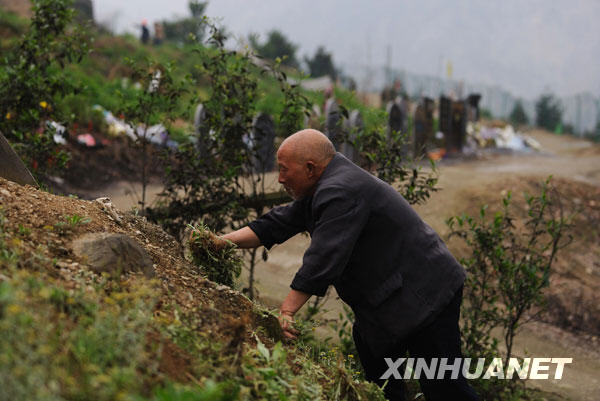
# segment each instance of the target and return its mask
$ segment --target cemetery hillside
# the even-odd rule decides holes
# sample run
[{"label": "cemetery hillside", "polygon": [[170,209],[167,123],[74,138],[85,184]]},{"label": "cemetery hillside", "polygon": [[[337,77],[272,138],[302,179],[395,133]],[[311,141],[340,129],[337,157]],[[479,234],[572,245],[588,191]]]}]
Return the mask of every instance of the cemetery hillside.
[{"label": "cemetery hillside", "polygon": [[[322,131],[343,156],[395,188],[444,241],[466,272],[460,322],[464,357],[506,361],[533,357],[572,358],[559,381],[473,377],[469,382],[483,400],[597,401],[600,387],[600,146],[597,131],[584,136],[571,135],[555,96],[543,95],[536,104],[538,121],[532,121],[517,103],[510,116],[498,119],[482,106],[482,93],[448,92],[434,98],[408,93],[398,77],[376,92],[358,89],[355,79],[336,67],[331,53],[322,47],[302,63],[293,42],[274,29],[264,40],[252,34],[247,39],[233,38],[219,21],[205,16],[207,2],[189,1],[189,16],[160,20],[148,31],[146,20],[138,27],[141,35],[118,35],[94,21],[91,1],[41,0],[26,2],[0,1],[0,400],[133,400],[137,401],[230,400],[385,400],[383,389],[366,379],[352,336],[353,313],[330,287],[324,297],[313,296],[295,316],[296,340],[284,336],[279,309],[312,238],[304,232],[273,248],[240,249],[220,236],[246,226],[274,207],[293,201],[278,182],[277,149],[286,137],[306,127]],[[418,379],[405,379],[407,400],[425,400]]]}]

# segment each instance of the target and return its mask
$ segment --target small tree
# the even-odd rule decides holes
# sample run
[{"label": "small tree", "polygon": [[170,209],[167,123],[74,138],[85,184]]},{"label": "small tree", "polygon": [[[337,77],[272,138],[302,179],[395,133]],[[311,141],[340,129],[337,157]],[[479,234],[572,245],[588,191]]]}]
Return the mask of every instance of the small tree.
[{"label": "small tree", "polygon": [[199,74],[208,79],[210,91],[208,97],[203,103],[206,112],[205,131],[192,133],[190,141],[169,152],[166,184],[162,196],[165,202],[152,212],[153,217],[160,221],[166,229],[176,235],[181,235],[188,224],[195,224],[201,221],[213,231],[220,231],[233,220],[246,217],[247,212],[240,206],[241,194],[236,191],[236,180],[244,174],[243,161],[249,159],[242,136],[250,132],[254,111],[253,106],[257,84],[256,79],[250,72],[250,62],[246,54],[224,50],[225,35],[213,25],[209,25],[211,33],[208,42],[213,48],[198,45],[195,50],[202,56],[202,64],[198,66]]},{"label": "small tree", "polygon": [[523,125],[528,125],[529,121],[528,117],[525,111],[521,100],[517,100],[514,105],[509,117],[510,122],[514,125],[518,126]]},{"label": "small tree", "polygon": [[0,72],[0,129],[11,143],[19,155],[37,178],[42,178],[46,175],[58,171],[64,167],[68,160],[68,155],[53,139],[55,132],[44,122],[50,120],[66,123],[70,117],[64,114],[58,104],[66,95],[77,92],[78,88],[71,78],[64,71],[65,65],[71,62],[79,62],[88,52],[87,41],[80,29],[70,25],[74,13],[69,0],[33,0],[33,14],[28,31],[22,37],[17,47],[3,56]]},{"label": "small tree", "polygon": [[305,57],[304,59],[309,68],[310,74],[313,77],[319,77],[323,76],[328,75],[334,80],[336,80],[338,73],[334,65],[332,55],[331,53],[326,52],[324,46],[319,46],[315,54],[312,58]]},{"label": "small tree", "polygon": [[542,94],[535,105],[536,111],[536,125],[549,131],[553,131],[562,123],[562,108],[559,100],[552,94]]},{"label": "small tree", "polygon": [[130,66],[132,73],[131,77],[133,81],[140,83],[140,89],[134,92],[121,93],[123,103],[121,113],[126,117],[126,121],[133,129],[135,140],[134,144],[140,155],[140,180],[142,184],[142,194],[140,204],[141,211],[145,214],[146,200],[146,190],[149,179],[148,168],[154,154],[150,141],[149,127],[160,124],[168,126],[176,116],[174,112],[181,96],[184,92],[184,83],[175,81],[172,75],[173,66],[169,64],[162,65],[154,61],[136,61],[126,58],[126,63]]},{"label": "small tree", "polygon": [[[228,51],[224,47],[225,35],[213,25],[209,24],[211,34],[208,41],[209,47],[198,46],[197,51],[201,53],[203,62],[198,75],[209,82],[210,92],[203,102],[206,117],[204,129],[193,134],[193,140],[169,154],[170,167],[167,171],[167,183],[163,196],[166,201],[162,206],[153,210],[153,216],[174,233],[181,234],[187,224],[202,222],[215,231],[220,231],[228,226],[235,230],[261,215],[268,206],[265,175],[269,172],[264,168],[268,163],[255,162],[261,160],[258,141],[251,137],[253,130],[252,122],[256,112],[257,84],[261,70],[253,64],[250,53]],[[279,125],[295,130],[299,128],[309,102],[300,92],[299,86],[289,83],[285,74],[280,67],[281,59],[278,59],[273,67],[261,71],[276,77],[284,97],[284,110],[276,119]],[[254,270],[259,258],[256,248],[248,251],[250,258],[249,268],[250,276],[248,294],[251,299],[255,296]],[[266,260],[268,254],[264,250],[262,258]]]},{"label": "small tree", "polygon": [[268,34],[267,40],[261,44],[258,41],[258,35],[252,33],[249,37],[249,42],[258,55],[274,61],[278,58],[282,60],[281,64],[289,67],[298,68],[299,64],[296,58],[296,53],[298,46],[287,39],[283,33],[277,30],[271,30]]},{"label": "small tree", "polygon": [[467,272],[461,316],[465,319],[462,328],[463,350],[468,357],[475,358],[483,357],[491,358],[498,354],[498,339],[491,334],[494,328],[502,328],[506,351],[504,359],[505,367],[513,353],[514,338],[527,313],[543,304],[543,290],[548,287],[553,263],[556,259],[557,252],[572,241],[572,237],[566,233],[571,218],[565,217],[557,191],[549,189],[549,178],[542,186],[540,194],[535,196],[525,194],[526,214],[523,220],[517,220],[511,205],[512,197],[510,193],[502,200],[502,208],[490,220],[487,215],[487,205],[480,209],[479,219],[467,215],[452,217],[446,221],[452,235],[461,238],[471,250],[471,255],[460,260]]}]

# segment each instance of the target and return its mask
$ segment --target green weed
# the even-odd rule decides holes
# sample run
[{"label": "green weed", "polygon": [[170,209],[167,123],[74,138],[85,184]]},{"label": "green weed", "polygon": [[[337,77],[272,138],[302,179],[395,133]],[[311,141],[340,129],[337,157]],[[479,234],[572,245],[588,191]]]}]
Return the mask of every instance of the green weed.
[{"label": "green weed", "polygon": [[65,220],[55,223],[53,227],[59,234],[63,235],[71,231],[77,227],[83,225],[88,224],[93,220],[89,219],[91,218],[80,216],[76,214],[74,215],[66,215],[62,217]]}]

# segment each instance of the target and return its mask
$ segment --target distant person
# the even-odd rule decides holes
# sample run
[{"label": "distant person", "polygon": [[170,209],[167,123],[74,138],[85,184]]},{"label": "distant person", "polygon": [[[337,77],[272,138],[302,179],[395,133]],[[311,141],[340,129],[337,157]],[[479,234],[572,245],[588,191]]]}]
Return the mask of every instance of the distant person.
[{"label": "distant person", "polygon": [[143,44],[147,44],[149,42],[150,38],[150,34],[149,30],[147,26],[147,21],[145,18],[142,22],[141,28],[142,30],[140,39]]},{"label": "distant person", "polygon": [[154,25],[154,35],[153,44],[155,45],[161,45],[164,39],[164,31],[163,24],[160,22],[155,22]]}]

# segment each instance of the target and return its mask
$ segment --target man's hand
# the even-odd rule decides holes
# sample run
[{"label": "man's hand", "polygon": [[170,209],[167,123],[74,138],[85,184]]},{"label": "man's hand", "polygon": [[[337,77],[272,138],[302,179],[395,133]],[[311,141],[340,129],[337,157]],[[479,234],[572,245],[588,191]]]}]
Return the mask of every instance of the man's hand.
[{"label": "man's hand", "polygon": [[190,234],[189,242],[193,242],[198,239],[202,239],[202,242],[206,241],[213,246],[215,250],[220,251],[226,249],[233,248],[236,246],[234,243],[207,230],[206,231],[192,230]]},{"label": "man's hand", "polygon": [[292,339],[296,339],[299,332],[293,328],[294,321],[293,314],[286,312],[281,311],[279,317],[279,322],[282,329],[285,337]]},{"label": "man's hand", "polygon": [[211,239],[216,249],[220,251],[220,250],[232,248],[236,247],[236,245],[232,242],[224,238],[211,233]]},{"label": "man's hand", "polygon": [[285,298],[280,309],[279,321],[284,333],[285,337],[292,339],[296,338],[299,332],[293,328],[294,318],[295,313],[299,310],[310,297],[312,295],[292,289]]}]

